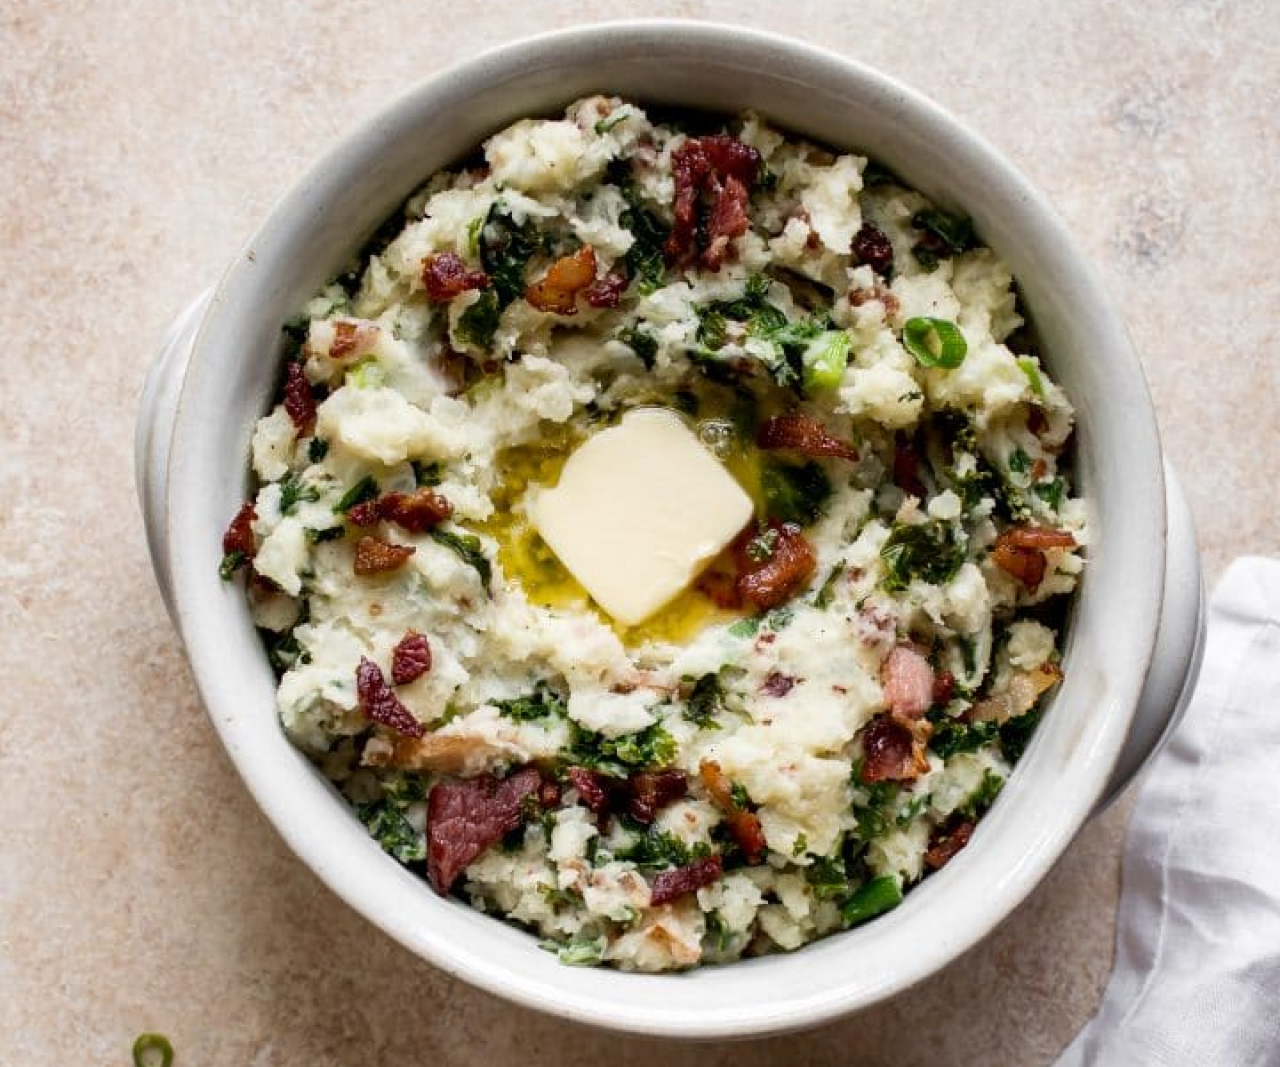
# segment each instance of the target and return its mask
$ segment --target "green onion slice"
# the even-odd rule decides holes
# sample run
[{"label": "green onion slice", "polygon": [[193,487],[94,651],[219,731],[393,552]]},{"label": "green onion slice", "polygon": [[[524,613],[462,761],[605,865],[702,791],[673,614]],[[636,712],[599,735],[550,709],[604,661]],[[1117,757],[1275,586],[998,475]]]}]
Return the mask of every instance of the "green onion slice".
[{"label": "green onion slice", "polygon": [[172,1046],[168,1039],[162,1034],[148,1032],[140,1034],[133,1044],[132,1051],[134,1067],[170,1067],[173,1061],[174,1055]]},{"label": "green onion slice", "polygon": [[1017,358],[1017,363],[1027,380],[1032,393],[1039,398],[1044,398],[1044,385],[1037,361],[1031,357],[1023,356]]},{"label": "green onion slice", "polygon": [[962,363],[967,353],[967,343],[959,328],[949,320],[925,317],[913,317],[904,324],[902,336],[904,346],[921,366],[928,368],[954,369]]},{"label": "green onion slice", "polygon": [[900,886],[895,878],[888,876],[875,879],[863,885],[850,896],[841,907],[842,918],[846,926],[852,926],[868,920],[892,909],[902,902],[903,896]]}]

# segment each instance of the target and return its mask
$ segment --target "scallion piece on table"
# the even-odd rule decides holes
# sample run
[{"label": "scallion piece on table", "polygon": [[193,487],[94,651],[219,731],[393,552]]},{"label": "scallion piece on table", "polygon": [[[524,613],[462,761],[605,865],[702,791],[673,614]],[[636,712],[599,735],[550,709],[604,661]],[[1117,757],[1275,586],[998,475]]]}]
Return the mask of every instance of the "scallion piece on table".
[{"label": "scallion piece on table", "polygon": [[173,1063],[174,1055],[172,1045],[163,1034],[148,1032],[139,1035],[133,1045],[132,1051],[134,1067],[169,1067]]}]

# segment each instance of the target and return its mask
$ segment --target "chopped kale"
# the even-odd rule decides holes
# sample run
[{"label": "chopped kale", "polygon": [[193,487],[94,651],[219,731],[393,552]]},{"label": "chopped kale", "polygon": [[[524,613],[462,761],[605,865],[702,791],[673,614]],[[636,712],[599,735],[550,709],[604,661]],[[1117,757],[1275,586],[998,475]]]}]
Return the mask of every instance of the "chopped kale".
[{"label": "chopped kale", "polygon": [[748,336],[768,342],[767,352],[754,352],[780,385],[800,385],[803,379],[806,354],[815,341],[828,331],[830,324],[825,314],[790,321],[784,312],[768,300],[770,281],[765,275],[754,275],[747,282],[742,297],[729,301],[716,301],[699,309],[698,349],[689,354],[704,364],[714,361],[714,354],[727,342],[730,322],[741,324]]},{"label": "chopped kale", "polygon": [[905,826],[920,814],[927,802],[927,796],[912,796],[904,808],[901,803],[901,787],[897,782],[888,781],[865,784],[861,782],[862,760],[854,762],[851,778],[856,787],[868,794],[866,803],[854,805],[855,826],[853,835],[857,842],[865,844],[895,828]]},{"label": "chopped kale", "polygon": [[616,336],[616,340],[628,346],[643,364],[646,370],[653,370],[658,349],[658,342],[650,333],[637,326],[621,332]]},{"label": "chopped kale", "polygon": [[585,936],[572,938],[564,943],[549,939],[539,943],[539,947],[556,954],[561,963],[572,966],[593,966],[602,962],[608,939],[603,935],[594,938]]},{"label": "chopped kale", "polygon": [[488,349],[491,345],[499,323],[501,312],[500,299],[495,289],[490,288],[483,291],[477,300],[465,309],[459,317],[456,330],[459,340],[480,349]]},{"label": "chopped kale", "polygon": [[385,851],[402,863],[420,862],[426,859],[427,848],[424,834],[414,828],[406,816],[405,809],[412,802],[387,796],[383,800],[356,805],[356,813],[371,835]]},{"label": "chopped kale", "polygon": [[1011,763],[1016,763],[1022,756],[1033,735],[1041,716],[1041,711],[1037,708],[1018,717],[1009,720],[999,727],[999,733],[1001,748],[1007,760]]},{"label": "chopped kale", "polygon": [[612,738],[575,726],[572,739],[566,750],[561,751],[566,764],[581,766],[617,777],[627,777],[634,770],[670,766],[676,755],[676,741],[659,722],[641,731]]},{"label": "chopped kale", "polygon": [[693,860],[709,854],[710,848],[703,842],[690,848],[672,833],[663,831],[651,826],[646,827],[626,817],[621,818],[622,825],[634,836],[634,843],[615,854],[616,858],[631,861],[641,868],[653,870],[686,865]]},{"label": "chopped kale", "polygon": [[922,236],[913,247],[912,251],[920,265],[927,270],[933,270],[941,260],[966,251],[977,243],[970,218],[964,216],[954,215],[937,208],[931,208],[916,213],[911,220],[912,227],[922,232]]},{"label": "chopped kale", "polygon": [[1032,488],[1034,493],[1044,501],[1048,506],[1056,511],[1060,508],[1065,491],[1065,483],[1062,477],[1055,477],[1049,481],[1035,484]]},{"label": "chopped kale", "polygon": [[740,619],[731,625],[727,631],[729,635],[738,638],[748,638],[755,637],[762,627],[775,632],[782,630],[791,622],[794,615],[794,609],[788,605],[782,605],[761,614]]},{"label": "chopped kale", "polygon": [[535,253],[548,251],[550,245],[530,219],[518,226],[511,217],[505,204],[499,200],[493,204],[479,235],[478,241],[481,264],[491,281],[499,311],[524,293],[526,287],[524,273],[528,263]]},{"label": "chopped kale", "polygon": [[357,505],[378,496],[380,491],[378,484],[371,475],[365,475],[346,491],[334,507],[334,513],[345,513]]},{"label": "chopped kale", "polygon": [[964,815],[972,819],[977,819],[989,808],[1003,788],[1006,780],[1000,775],[989,769],[984,772],[983,778],[978,788],[961,809]]},{"label": "chopped kale", "polygon": [[803,526],[810,525],[820,517],[832,493],[832,486],[822,467],[814,461],[798,464],[770,461],[763,465],[761,471],[761,487],[768,515],[781,521],[796,523]]},{"label": "chopped kale", "polygon": [[631,232],[634,241],[625,254],[623,261],[629,278],[642,295],[648,295],[662,286],[666,267],[663,249],[669,232],[660,219],[645,203],[642,195],[636,185],[629,161],[620,159],[610,165],[606,179],[619,189],[627,203],[619,218],[620,224]]},{"label": "chopped kale", "polygon": [[304,484],[300,476],[294,472],[289,471],[280,482],[280,510],[283,515],[288,515],[293,513],[299,503],[316,501],[319,497],[319,491],[315,486]]},{"label": "chopped kale", "polygon": [[1014,473],[1022,474],[1027,472],[1031,466],[1031,462],[1030,458],[1024,450],[1020,448],[1015,448],[1013,452],[1009,455],[1007,463],[1010,471]]},{"label": "chopped kale", "polygon": [[417,487],[434,487],[440,485],[443,479],[444,466],[442,462],[414,460],[411,464]]},{"label": "chopped kale", "polygon": [[727,710],[725,689],[718,673],[708,672],[697,679],[685,704],[684,717],[704,728],[712,728],[716,726],[715,717],[719,712]]},{"label": "chopped kale", "polygon": [[563,701],[544,685],[539,685],[532,693],[508,700],[493,702],[501,715],[522,722],[533,721],[551,716],[562,716],[568,713]]},{"label": "chopped kale", "polygon": [[717,911],[713,911],[706,914],[705,921],[706,933],[703,942],[709,942],[711,947],[718,953],[726,953],[733,939],[733,933]]},{"label": "chopped kale", "polygon": [[482,544],[478,536],[450,531],[435,527],[430,532],[430,536],[438,543],[452,550],[462,561],[476,570],[486,591],[489,591],[492,575],[492,564],[484,553]]},{"label": "chopped kale", "polygon": [[964,562],[966,553],[966,537],[950,524],[935,520],[930,520],[920,524],[896,523],[879,552],[887,573],[883,583],[886,590],[899,591],[907,588],[914,579],[934,585],[944,584],[954,576]]},{"label": "chopped kale", "polygon": [[849,878],[843,858],[838,852],[836,856],[818,857],[805,871],[806,879],[815,898],[819,900],[824,900],[842,897],[849,892]]},{"label": "chopped kale", "polygon": [[718,351],[727,341],[727,320],[724,314],[714,305],[709,305],[698,310],[699,325],[696,335],[697,342],[704,347],[712,351]]},{"label": "chopped kale", "polygon": [[958,753],[974,751],[994,741],[998,735],[997,725],[991,721],[967,723],[941,712],[928,716],[935,726],[928,745],[937,755],[945,760]]}]

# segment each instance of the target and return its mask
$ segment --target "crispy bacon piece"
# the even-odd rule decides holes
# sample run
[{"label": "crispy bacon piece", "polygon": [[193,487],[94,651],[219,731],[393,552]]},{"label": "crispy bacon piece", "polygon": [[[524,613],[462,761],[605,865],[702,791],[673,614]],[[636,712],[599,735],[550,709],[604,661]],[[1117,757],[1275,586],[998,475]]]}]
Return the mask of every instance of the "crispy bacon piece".
[{"label": "crispy bacon piece", "polygon": [[625,275],[617,272],[613,272],[603,276],[591,284],[583,291],[583,295],[588,305],[594,308],[613,308],[618,306],[628,285],[628,280]]},{"label": "crispy bacon piece", "polygon": [[674,224],[663,251],[669,262],[686,263],[700,251],[696,247],[699,203],[705,197],[710,203],[709,222],[706,246],[701,252],[702,266],[717,271],[724,260],[731,238],[745,232],[747,224],[746,208],[748,195],[755,182],[760,166],[760,156],[757,150],[730,136],[722,134],[688,139],[672,153],[671,162],[675,187]]},{"label": "crispy bacon piece", "polygon": [[1019,581],[1031,592],[1036,591],[1043,580],[1046,567],[1046,559],[1043,553],[1046,549],[1074,547],[1077,543],[1071,533],[1046,527],[1025,525],[1010,528],[999,536],[993,550],[993,559],[998,566]]},{"label": "crispy bacon piece", "polygon": [[723,264],[729,249],[730,241],[746,232],[748,225],[747,207],[749,194],[746,186],[735,177],[729,176],[724,180],[723,187],[718,191],[708,225],[708,244],[702,255],[703,266],[717,272]]},{"label": "crispy bacon piece", "polygon": [[477,773],[498,760],[511,758],[512,749],[499,742],[473,735],[436,732],[416,738],[397,737],[392,741],[377,737],[369,739],[361,755],[362,764],[368,766],[386,766],[404,770],[464,776]]},{"label": "crispy bacon piece", "polygon": [[776,671],[769,674],[761,687],[761,692],[771,697],[780,698],[786,696],[796,684],[797,679],[793,676]]},{"label": "crispy bacon piece", "polygon": [[595,281],[596,261],[594,249],[587,244],[572,254],[555,260],[540,280],[527,287],[524,295],[526,300],[538,310],[569,316],[577,314],[576,297],[579,292],[589,287]]},{"label": "crispy bacon piece", "polygon": [[577,791],[582,802],[592,811],[597,814],[607,813],[610,805],[610,797],[602,775],[581,766],[570,766],[564,774]]},{"label": "crispy bacon piece", "polygon": [[429,671],[432,665],[432,657],[429,642],[425,635],[411,630],[398,643],[393,650],[392,677],[396,685],[405,685],[411,683]]},{"label": "crispy bacon piece", "polygon": [[445,252],[427,256],[423,261],[421,275],[428,300],[435,303],[448,302],[465,291],[481,289],[489,284],[489,277],[485,272],[469,270],[464,261],[455,253]]},{"label": "crispy bacon piece", "polygon": [[463,871],[480,856],[523,822],[526,801],[539,795],[543,780],[535,767],[525,767],[502,781],[487,773],[468,779],[440,782],[429,793],[427,815],[428,877],[433,888],[441,895],[447,895]]},{"label": "crispy bacon piece", "polygon": [[287,364],[283,398],[284,406],[300,437],[309,435],[314,427],[316,415],[316,403],[303,367],[301,363],[292,361]]},{"label": "crispy bacon piece", "polygon": [[374,537],[366,535],[356,545],[354,559],[354,571],[357,575],[366,576],[398,569],[417,551],[414,547],[389,543]]},{"label": "crispy bacon piece", "polygon": [[877,280],[872,286],[851,289],[848,294],[849,303],[853,307],[859,307],[874,301],[882,304],[886,318],[893,318],[900,311],[900,302],[897,296]]},{"label": "crispy bacon piece", "polygon": [[681,771],[673,769],[654,771],[642,771],[632,776],[627,783],[628,800],[627,811],[638,822],[647,825],[652,823],[661,809],[686,795],[688,786],[686,775]]},{"label": "crispy bacon piece", "polygon": [[389,492],[379,497],[379,512],[381,516],[409,531],[419,533],[435,527],[453,514],[453,507],[446,498],[429,487],[422,487],[411,493]]},{"label": "crispy bacon piece", "polygon": [[777,533],[771,554],[765,560],[754,560],[748,553],[745,545],[755,538],[739,543],[735,553],[739,568],[737,591],[740,599],[762,609],[768,609],[782,604],[806,585],[816,569],[816,558],[812,548],[796,525],[788,523],[784,524],[771,520],[768,527]]},{"label": "crispy bacon piece", "polygon": [[703,760],[699,767],[699,778],[715,803],[722,810],[729,833],[743,854],[748,864],[760,863],[767,846],[760,820],[756,814],[739,806],[733,795],[731,784],[718,763],[712,760]]},{"label": "crispy bacon piece", "polygon": [[905,493],[923,500],[926,494],[925,488],[919,477],[919,455],[914,442],[911,438],[900,435],[895,438],[895,446],[893,466],[893,483]]},{"label": "crispy bacon piece", "polygon": [[918,745],[909,729],[888,715],[879,715],[872,719],[863,732],[864,759],[861,771],[861,781],[868,784],[884,781],[905,781],[913,779],[928,769],[928,763],[923,753],[923,746]]},{"label": "crispy bacon piece", "polygon": [[424,487],[409,493],[395,491],[389,492],[351,507],[347,512],[347,520],[356,526],[368,527],[383,519],[393,522],[407,530],[418,533],[431,529],[452,515],[453,509],[449,501],[431,488]]},{"label": "crispy bacon piece", "polygon": [[899,719],[918,719],[932,706],[935,681],[934,671],[926,657],[912,645],[903,643],[893,648],[882,663],[880,680],[884,691],[885,702],[892,716]]},{"label": "crispy bacon piece", "polygon": [[892,271],[894,262],[894,253],[892,244],[886,234],[871,222],[865,221],[853,239],[851,251],[860,263],[870,266],[875,272],[883,277],[888,277]]},{"label": "crispy bacon piece", "polygon": [[358,527],[369,527],[374,525],[381,519],[380,508],[380,497],[375,497],[364,501],[349,508],[346,513],[346,521]]},{"label": "crispy bacon piece", "polygon": [[935,870],[940,869],[968,844],[976,825],[972,820],[964,819],[949,830],[934,837],[924,855],[925,864]]},{"label": "crispy bacon piece", "polygon": [[812,457],[831,457],[853,460],[858,459],[858,453],[851,445],[828,433],[820,421],[808,415],[794,413],[771,417],[762,424],[757,434],[757,445],[764,450],[786,449],[793,450]]},{"label": "crispy bacon piece", "polygon": [[992,693],[974,705],[967,713],[971,723],[990,720],[1002,723],[1031,711],[1043,693],[1061,681],[1063,673],[1058,664],[1046,662],[1031,671],[1025,671],[1015,674],[1001,690]]},{"label": "crispy bacon piece", "polygon": [[369,659],[362,657],[356,671],[357,692],[360,709],[370,720],[385,726],[406,737],[419,738],[425,734],[426,726],[418,721],[399,699],[387,683],[381,669]]},{"label": "crispy bacon piece", "polygon": [[222,546],[224,555],[239,553],[246,561],[252,559],[257,551],[251,524],[257,519],[253,501],[242,504],[223,535]]},{"label": "crispy bacon piece", "polygon": [[1036,591],[1042,582],[1046,568],[1046,560],[1042,552],[1034,549],[1019,547],[998,541],[992,553],[996,565],[1016,579],[1031,592]]},{"label": "crispy bacon piece", "polygon": [[698,859],[685,866],[659,872],[652,881],[650,903],[655,906],[669,902],[698,889],[711,885],[720,880],[723,874],[723,864],[720,855],[713,854]]},{"label": "crispy bacon piece", "polygon": [[1053,548],[1068,548],[1075,547],[1077,543],[1073,534],[1069,532],[1052,528],[1033,525],[1011,527],[1002,534],[1000,540],[1016,547],[1043,550]]},{"label": "crispy bacon piece", "polygon": [[375,324],[363,320],[347,319],[339,319],[334,322],[333,335],[328,354],[331,359],[337,361],[362,354],[370,348],[377,336],[378,328]]}]

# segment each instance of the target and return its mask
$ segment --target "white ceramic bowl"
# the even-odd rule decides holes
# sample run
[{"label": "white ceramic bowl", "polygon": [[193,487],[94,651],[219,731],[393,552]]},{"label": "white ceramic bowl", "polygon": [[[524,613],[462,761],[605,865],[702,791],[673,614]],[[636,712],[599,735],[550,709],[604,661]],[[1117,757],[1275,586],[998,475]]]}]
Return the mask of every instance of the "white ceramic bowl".
[{"label": "white ceramic bowl", "polygon": [[[486,53],[418,86],[361,127],[320,162],[276,207],[208,299],[178,322],[148,383],[139,430],[139,482],[156,568],[213,722],[251,792],[296,853],[338,894],[393,937],[440,968],[500,995],[549,1012],[618,1029],[686,1037],[744,1036],[809,1025],[883,999],[939,969],[993,929],[1045,875],[1092,811],[1127,779],[1167,732],[1195,674],[1200,608],[1198,563],[1186,509],[1175,495],[1169,512],[1156,424],[1143,379],[1118,315],[1065,229],[1039,194],[991,148],[938,108],[896,82],[842,57],[772,35],[703,23],[643,22],[597,26],[544,36]],[[1048,365],[1078,408],[1077,484],[1094,506],[1097,536],[1066,640],[1064,683],[1023,761],[965,852],[907,896],[904,905],[872,923],[797,951],[679,975],[647,976],[563,967],[527,934],[435,893],[379,850],[331,787],[286,740],[274,712],[275,681],[238,587],[217,578],[221,532],[247,492],[247,443],[255,420],[268,408],[279,374],[280,328],[416,185],[519,116],[551,113],[578,96],[597,91],[730,112],[754,107],[785,127],[835,145],[867,151],[938,202],[971,213],[979,233],[1011,266],[1044,344]]]}]

